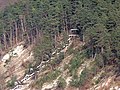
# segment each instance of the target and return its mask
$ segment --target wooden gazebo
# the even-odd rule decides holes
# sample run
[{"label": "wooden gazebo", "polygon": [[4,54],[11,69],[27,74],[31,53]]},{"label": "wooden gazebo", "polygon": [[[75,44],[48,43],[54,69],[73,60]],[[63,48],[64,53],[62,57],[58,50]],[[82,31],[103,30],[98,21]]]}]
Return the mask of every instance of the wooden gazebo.
[{"label": "wooden gazebo", "polygon": [[70,29],[69,37],[73,39],[79,37],[79,30],[77,29]]},{"label": "wooden gazebo", "polygon": [[77,44],[75,43],[78,42],[80,38],[79,37],[79,29],[70,29],[69,36],[69,42],[71,42],[72,40],[73,44]]}]

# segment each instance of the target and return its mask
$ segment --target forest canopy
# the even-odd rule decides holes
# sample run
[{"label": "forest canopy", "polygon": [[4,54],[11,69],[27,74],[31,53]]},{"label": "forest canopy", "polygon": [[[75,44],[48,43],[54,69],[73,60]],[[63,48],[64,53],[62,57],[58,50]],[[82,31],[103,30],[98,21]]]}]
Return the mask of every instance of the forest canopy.
[{"label": "forest canopy", "polygon": [[0,14],[0,47],[1,51],[13,46],[14,45],[22,41],[25,41],[25,43],[30,44],[34,44],[40,37],[42,32],[46,32],[50,34],[51,39],[53,39],[59,35],[63,31],[68,31],[72,28],[76,28],[80,30],[80,36],[82,36],[83,41],[86,43],[84,48],[88,57],[94,57],[95,55],[96,54],[101,56],[104,63],[104,65],[109,64],[115,63],[119,68],[120,71],[120,19],[119,21],[120,15],[120,0],[22,0],[17,3],[6,8]]}]

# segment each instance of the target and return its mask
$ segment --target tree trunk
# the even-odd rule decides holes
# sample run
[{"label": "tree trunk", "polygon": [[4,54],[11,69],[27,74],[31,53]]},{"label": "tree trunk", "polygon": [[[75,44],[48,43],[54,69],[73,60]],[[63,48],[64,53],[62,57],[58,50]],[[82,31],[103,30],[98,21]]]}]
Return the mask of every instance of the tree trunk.
[{"label": "tree trunk", "polygon": [[26,25],[24,24],[26,23],[25,16],[24,17],[24,21],[23,19],[24,25],[24,26],[27,38],[28,42],[29,45],[30,43],[30,39],[28,34]]},{"label": "tree trunk", "polygon": [[6,33],[7,37],[6,40],[8,49],[11,45],[9,44],[11,44],[10,41],[10,31]]},{"label": "tree trunk", "polygon": [[21,23],[22,35],[22,42],[24,40],[24,36],[25,32],[24,26],[23,17],[20,18]]},{"label": "tree trunk", "polygon": [[16,44],[18,44],[18,33],[17,22],[15,22],[15,32],[16,36],[15,34],[16,38],[15,37],[16,41],[15,39]]},{"label": "tree trunk", "polygon": [[6,36],[4,32],[3,34],[4,40],[4,47],[5,51],[7,47],[6,39]]},{"label": "tree trunk", "polygon": [[37,43],[39,38],[39,32],[36,26],[36,38],[35,43]]},{"label": "tree trunk", "polygon": [[13,45],[13,35],[12,24],[10,22],[10,33],[9,31],[10,35],[10,40],[9,38],[10,42],[10,47],[14,46]]}]

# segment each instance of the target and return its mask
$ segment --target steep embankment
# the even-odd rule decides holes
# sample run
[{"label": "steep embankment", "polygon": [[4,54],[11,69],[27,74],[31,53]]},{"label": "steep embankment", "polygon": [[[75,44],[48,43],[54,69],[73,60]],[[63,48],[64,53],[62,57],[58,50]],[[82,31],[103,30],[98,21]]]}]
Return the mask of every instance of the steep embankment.
[{"label": "steep embankment", "polygon": [[[118,79],[119,78],[116,78],[113,71],[111,70],[112,71],[108,70],[114,67],[112,66],[109,67],[109,66],[104,69],[99,69],[93,74],[92,75],[93,71],[90,71],[94,68],[95,59],[93,58],[87,59],[81,55],[82,51],[79,52],[79,50],[83,44],[82,43],[78,45],[73,44],[73,42],[71,42],[62,47],[60,51],[56,50],[52,52],[52,57],[48,59],[50,60],[44,61],[42,61],[39,65],[34,67],[34,68],[27,67],[32,61],[32,64],[34,59],[33,57],[30,45],[28,48],[23,48],[23,45],[19,45],[8,52],[3,58],[0,67],[1,65],[1,71],[4,71],[5,79],[5,81],[8,87],[8,81],[12,81],[12,77],[16,77],[16,78],[12,87],[8,88],[7,86],[5,90],[9,89],[12,90],[44,90],[48,89],[55,90],[98,90],[119,90],[119,81],[117,80],[117,84],[115,80]],[[50,69],[51,66],[50,66],[52,62],[52,66],[53,65],[55,58],[59,56],[62,51],[65,54],[64,59],[61,60],[55,67]],[[73,51],[69,53],[69,49],[73,49]],[[26,70],[28,71],[29,69],[29,73],[26,72]],[[75,78],[74,76],[75,74]]]},{"label": "steep embankment", "polygon": [[[23,45],[18,45],[18,46],[14,48],[4,55],[1,61],[1,65],[0,63],[1,69],[0,67],[1,73],[4,77],[5,81],[5,85],[8,86],[10,85],[11,87],[11,84],[8,85],[8,82],[12,81],[13,76],[15,78],[16,78],[14,83],[12,84],[16,86],[19,82],[20,84],[19,80],[20,81],[26,76],[23,76],[27,74],[25,74],[28,66],[33,60],[33,58],[31,50],[31,46],[27,47],[29,48],[24,48]],[[6,89],[4,90],[7,90],[7,86]]]}]

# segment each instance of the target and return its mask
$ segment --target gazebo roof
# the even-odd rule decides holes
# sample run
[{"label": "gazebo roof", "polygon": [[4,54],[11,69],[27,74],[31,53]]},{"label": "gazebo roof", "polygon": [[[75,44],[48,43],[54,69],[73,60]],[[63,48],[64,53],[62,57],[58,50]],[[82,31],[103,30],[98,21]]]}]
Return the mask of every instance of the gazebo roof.
[{"label": "gazebo roof", "polygon": [[73,37],[78,36],[80,35],[70,34],[69,37]]},{"label": "gazebo roof", "polygon": [[69,29],[72,31],[77,31],[79,29]]}]

